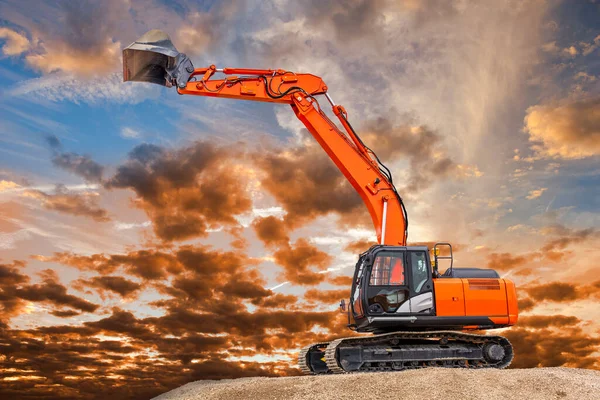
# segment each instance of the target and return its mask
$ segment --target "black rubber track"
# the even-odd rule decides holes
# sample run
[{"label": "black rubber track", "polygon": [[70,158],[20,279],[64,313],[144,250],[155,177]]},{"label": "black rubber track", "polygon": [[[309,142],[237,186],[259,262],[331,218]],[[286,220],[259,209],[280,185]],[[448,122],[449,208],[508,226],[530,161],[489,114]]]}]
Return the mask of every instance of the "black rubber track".
[{"label": "black rubber track", "polygon": [[[512,346],[506,338],[499,336],[490,336],[451,331],[432,331],[430,332],[397,332],[366,337],[354,337],[337,339],[327,344],[325,352],[325,359],[328,369],[319,373],[347,373],[385,371],[394,371],[432,367],[467,368],[505,368],[509,366],[514,356]],[[385,362],[366,363],[357,370],[348,372],[341,367],[337,349],[343,344],[344,347],[358,345],[369,348],[383,346],[402,346],[402,341],[414,341],[419,340],[425,341],[419,346],[427,347],[426,341],[431,341],[431,345],[437,345],[443,340],[448,346],[464,344],[476,344],[482,347],[489,344],[498,344],[504,349],[504,356],[501,361],[493,362],[483,358],[475,360],[455,358],[429,359],[405,361],[391,359]],[[319,343],[308,346],[301,350],[299,357],[299,368],[306,374],[318,374],[307,365],[308,356],[311,351],[320,351],[325,343]]]}]

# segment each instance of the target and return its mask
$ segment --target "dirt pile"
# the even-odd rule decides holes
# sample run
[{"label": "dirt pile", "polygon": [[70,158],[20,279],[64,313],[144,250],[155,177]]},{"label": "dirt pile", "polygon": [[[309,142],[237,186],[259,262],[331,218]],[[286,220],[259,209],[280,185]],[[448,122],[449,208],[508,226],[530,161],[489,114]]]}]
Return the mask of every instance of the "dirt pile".
[{"label": "dirt pile", "polygon": [[274,400],[316,399],[320,400],[365,399],[407,399],[424,400],[483,399],[490,400],[535,399],[544,400],[559,399],[596,400],[600,399],[600,372],[589,370],[561,368],[515,369],[509,370],[470,370],[435,368],[400,372],[272,378],[247,378],[231,380],[193,382],[159,396],[154,400],[247,399]]}]

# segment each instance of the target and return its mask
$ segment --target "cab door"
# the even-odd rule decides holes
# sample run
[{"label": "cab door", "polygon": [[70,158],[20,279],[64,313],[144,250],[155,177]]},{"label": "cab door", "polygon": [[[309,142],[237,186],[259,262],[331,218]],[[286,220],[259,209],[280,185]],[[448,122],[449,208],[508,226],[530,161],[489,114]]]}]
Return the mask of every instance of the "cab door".
[{"label": "cab door", "polygon": [[409,307],[411,313],[434,314],[433,284],[431,267],[427,252],[420,250],[413,250],[408,252],[408,261],[410,272],[410,303]]},{"label": "cab door", "polygon": [[355,268],[355,272],[354,279],[351,292],[350,307],[351,307],[353,316],[355,320],[360,319],[364,317],[363,299],[365,298],[365,289],[366,283],[363,277],[365,270],[365,258],[361,257],[358,262]]},{"label": "cab door", "polygon": [[383,250],[377,252],[369,270],[366,296],[367,314],[372,315],[406,313],[410,312],[409,306],[410,290],[408,285],[408,281],[406,265],[406,250]]}]

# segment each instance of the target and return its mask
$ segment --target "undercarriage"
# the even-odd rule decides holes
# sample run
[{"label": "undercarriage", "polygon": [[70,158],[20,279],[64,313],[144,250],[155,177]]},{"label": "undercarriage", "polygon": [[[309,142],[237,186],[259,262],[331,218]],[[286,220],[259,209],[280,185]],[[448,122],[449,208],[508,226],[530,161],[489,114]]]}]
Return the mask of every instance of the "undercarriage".
[{"label": "undercarriage", "polygon": [[398,332],[362,337],[341,338],[327,343],[318,343],[304,348],[299,352],[298,366],[306,374],[348,373],[384,371],[397,371],[429,367],[470,368],[507,368],[513,359],[513,347],[506,338],[499,336],[490,336],[451,331],[433,331],[429,332]]}]

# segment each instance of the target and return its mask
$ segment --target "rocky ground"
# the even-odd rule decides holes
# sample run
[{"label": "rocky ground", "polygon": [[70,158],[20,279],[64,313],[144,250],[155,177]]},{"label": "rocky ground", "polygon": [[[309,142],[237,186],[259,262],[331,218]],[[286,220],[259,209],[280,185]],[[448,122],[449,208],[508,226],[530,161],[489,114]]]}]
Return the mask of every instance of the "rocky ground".
[{"label": "rocky ground", "polygon": [[282,400],[307,399],[315,400],[342,399],[405,399],[424,400],[481,399],[492,400],[533,399],[548,400],[555,399],[600,400],[600,371],[560,368],[515,369],[503,370],[472,370],[432,368],[399,372],[271,378],[248,378],[229,380],[193,382],[159,396],[154,400],[239,399]]}]

